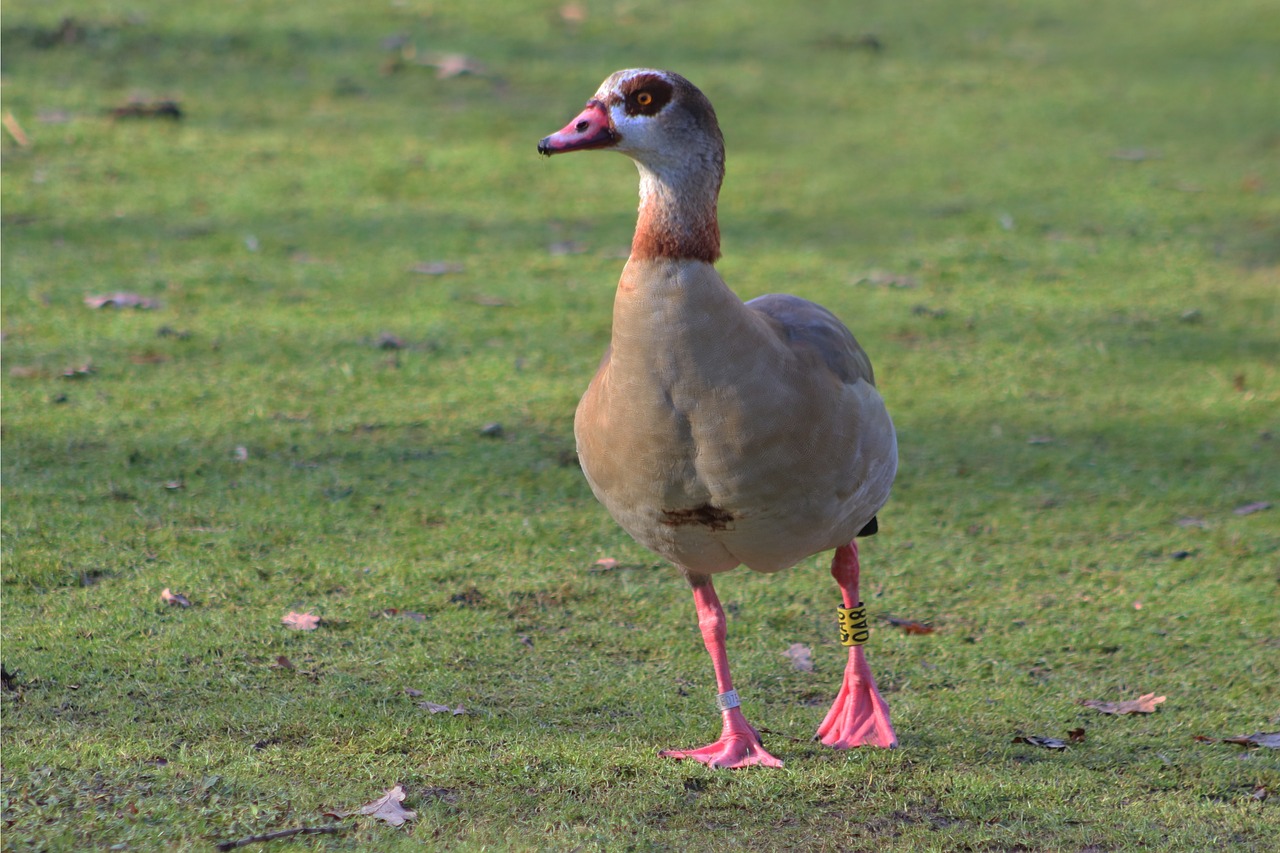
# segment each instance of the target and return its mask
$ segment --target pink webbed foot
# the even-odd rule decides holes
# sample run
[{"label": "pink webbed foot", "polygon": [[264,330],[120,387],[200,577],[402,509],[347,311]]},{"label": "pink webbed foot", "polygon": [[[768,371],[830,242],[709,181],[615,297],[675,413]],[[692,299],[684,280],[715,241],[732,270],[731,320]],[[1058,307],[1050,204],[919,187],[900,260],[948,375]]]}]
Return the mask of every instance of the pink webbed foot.
[{"label": "pink webbed foot", "polygon": [[723,768],[732,769],[758,765],[770,767],[783,767],[782,761],[771,755],[764,747],[757,732],[748,723],[737,708],[724,712],[724,725],[721,737],[716,742],[702,748],[687,750],[663,750],[658,755],[678,759],[692,759],[713,768]]},{"label": "pink webbed foot", "polygon": [[888,705],[880,695],[861,647],[852,647],[841,688],[832,707],[819,727],[815,738],[828,746],[843,749],[865,746],[892,748],[897,745],[897,738],[890,722]]}]

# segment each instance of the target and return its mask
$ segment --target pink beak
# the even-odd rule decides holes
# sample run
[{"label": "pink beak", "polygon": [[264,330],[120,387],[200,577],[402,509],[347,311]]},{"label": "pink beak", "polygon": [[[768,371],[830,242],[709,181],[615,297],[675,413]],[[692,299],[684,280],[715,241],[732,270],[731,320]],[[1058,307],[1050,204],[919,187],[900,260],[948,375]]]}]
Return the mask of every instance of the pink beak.
[{"label": "pink beak", "polygon": [[558,132],[544,138],[538,144],[539,153],[549,156],[553,154],[608,147],[614,145],[618,139],[618,133],[613,129],[608,110],[599,100],[591,100],[586,106],[583,111]]}]

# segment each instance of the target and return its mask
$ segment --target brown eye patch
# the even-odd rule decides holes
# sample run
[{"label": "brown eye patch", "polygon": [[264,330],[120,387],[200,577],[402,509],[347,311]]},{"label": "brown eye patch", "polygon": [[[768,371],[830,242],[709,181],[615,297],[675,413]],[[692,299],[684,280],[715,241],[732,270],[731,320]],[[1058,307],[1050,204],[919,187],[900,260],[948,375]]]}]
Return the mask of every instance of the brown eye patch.
[{"label": "brown eye patch", "polygon": [[642,75],[628,80],[623,89],[625,113],[630,116],[642,115],[649,116],[657,114],[671,100],[673,93],[672,85],[666,80],[655,75]]}]

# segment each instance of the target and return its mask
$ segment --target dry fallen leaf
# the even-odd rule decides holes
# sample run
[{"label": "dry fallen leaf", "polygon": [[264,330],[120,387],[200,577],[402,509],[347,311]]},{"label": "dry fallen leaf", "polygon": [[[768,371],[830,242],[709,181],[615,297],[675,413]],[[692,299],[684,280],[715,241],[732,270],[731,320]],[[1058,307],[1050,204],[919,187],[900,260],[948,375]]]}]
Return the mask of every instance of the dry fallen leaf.
[{"label": "dry fallen leaf", "polygon": [[416,812],[404,808],[401,804],[406,796],[402,786],[398,784],[379,798],[365,805],[359,810],[360,814],[367,815],[386,822],[393,826],[399,826],[407,821],[416,819]]},{"label": "dry fallen leaf", "polygon": [[451,709],[449,706],[425,701],[418,703],[418,707],[433,714],[442,713],[449,713],[454,716],[464,715],[467,713],[465,708],[460,705]]},{"label": "dry fallen leaf", "polygon": [[121,291],[112,293],[99,295],[86,295],[83,302],[92,309],[99,309],[107,307],[124,308],[136,308],[144,310],[159,308],[159,301],[134,293]]},{"label": "dry fallen leaf", "polygon": [[548,246],[549,253],[553,256],[565,256],[585,253],[588,249],[585,245],[579,242],[578,241],[559,241],[552,243]]},{"label": "dry fallen leaf", "polygon": [[1014,743],[1023,743],[1048,749],[1055,750],[1065,750],[1068,745],[1065,741],[1055,738],[1032,736],[1018,736],[1011,741]]},{"label": "dry fallen leaf", "polygon": [[436,75],[438,79],[448,79],[468,74],[483,75],[487,69],[480,63],[463,54],[451,53],[428,53],[418,60],[418,64],[436,68]]},{"label": "dry fallen leaf", "polygon": [[114,118],[164,119],[177,120],[181,119],[183,115],[179,104],[172,100],[160,100],[152,102],[133,101],[118,107],[113,108],[108,111],[110,116]]},{"label": "dry fallen leaf", "polygon": [[1259,746],[1274,749],[1280,749],[1280,732],[1267,733],[1257,732],[1250,735],[1245,735],[1219,738],[1195,734],[1194,739],[1203,742],[1213,742],[1232,743],[1248,747]]},{"label": "dry fallen leaf", "polygon": [[410,272],[436,276],[461,272],[465,269],[462,264],[458,263],[437,261],[419,263],[410,268]]},{"label": "dry fallen leaf", "polygon": [[601,572],[613,570],[618,568],[620,564],[618,560],[614,558],[602,558],[595,561],[592,565],[592,570]]},{"label": "dry fallen leaf", "polygon": [[418,697],[423,695],[423,691],[419,690],[415,688],[408,687],[403,690],[405,694],[411,697]]},{"label": "dry fallen leaf", "polygon": [[320,616],[309,613],[299,613],[291,611],[282,618],[282,624],[289,628],[297,630],[316,630],[320,621]]},{"label": "dry fallen leaf", "polygon": [[1068,731],[1068,738],[1071,743],[1083,743],[1085,740],[1085,729],[1082,727],[1081,727]]},{"label": "dry fallen leaf", "polygon": [[879,287],[885,287],[906,289],[915,288],[919,282],[914,276],[893,273],[882,269],[873,269],[854,277],[853,284],[857,285],[864,284]]},{"label": "dry fallen leaf", "polygon": [[296,670],[295,666],[289,658],[283,655],[277,657],[275,664],[270,665],[272,669]]},{"label": "dry fallen leaf", "polygon": [[406,796],[402,785],[398,784],[392,788],[386,791],[383,796],[363,806],[355,812],[335,811],[325,812],[326,816],[340,819],[355,815],[367,815],[386,822],[393,826],[399,826],[408,821],[416,819],[416,811],[405,809],[401,804]]},{"label": "dry fallen leaf", "polygon": [[1248,515],[1271,508],[1271,503],[1267,501],[1259,501],[1244,505],[1233,510],[1234,514],[1240,516]]},{"label": "dry fallen leaf", "polygon": [[425,621],[428,617],[424,614],[419,612],[398,610],[397,608],[384,608],[379,614],[386,618],[401,618],[413,621]]},{"label": "dry fallen leaf", "polygon": [[934,632],[935,628],[927,624],[915,620],[905,619],[889,616],[885,616],[884,618],[890,625],[901,628],[905,633],[913,635],[926,635]]},{"label": "dry fallen leaf", "polygon": [[398,350],[406,348],[409,344],[404,339],[390,332],[381,332],[374,342],[374,346],[380,349],[389,350]]},{"label": "dry fallen leaf", "polygon": [[18,145],[25,148],[31,145],[30,139],[14,116],[12,112],[6,112],[3,117],[3,125]]},{"label": "dry fallen leaf", "polygon": [[510,303],[506,300],[497,296],[486,294],[463,294],[455,297],[458,301],[462,301],[486,307],[507,307]]},{"label": "dry fallen leaf", "polygon": [[576,2],[568,2],[561,6],[559,10],[559,14],[562,20],[568,24],[573,25],[580,25],[586,20],[588,15],[586,7],[582,3]]},{"label": "dry fallen leaf", "polygon": [[783,654],[791,660],[794,668],[799,671],[806,672],[812,672],[814,668],[811,649],[807,646],[801,643],[794,643]]},{"label": "dry fallen leaf", "polygon": [[1080,700],[1079,705],[1092,708],[1102,713],[1118,715],[1141,713],[1155,713],[1157,705],[1165,701],[1167,697],[1161,696],[1157,697],[1154,693],[1147,693],[1134,700],[1127,700],[1119,702],[1105,702],[1097,700]]},{"label": "dry fallen leaf", "polygon": [[170,605],[174,605],[184,607],[190,607],[192,602],[180,593],[172,593],[169,588],[164,588],[160,595],[162,602]]}]

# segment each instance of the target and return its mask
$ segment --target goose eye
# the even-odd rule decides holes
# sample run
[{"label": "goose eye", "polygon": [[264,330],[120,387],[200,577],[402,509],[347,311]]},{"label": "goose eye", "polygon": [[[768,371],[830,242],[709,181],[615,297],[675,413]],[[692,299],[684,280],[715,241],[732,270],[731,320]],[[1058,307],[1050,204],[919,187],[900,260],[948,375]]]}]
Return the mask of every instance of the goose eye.
[{"label": "goose eye", "polygon": [[636,103],[642,107],[646,107],[653,103],[653,96],[647,92],[640,92],[636,97]]}]

